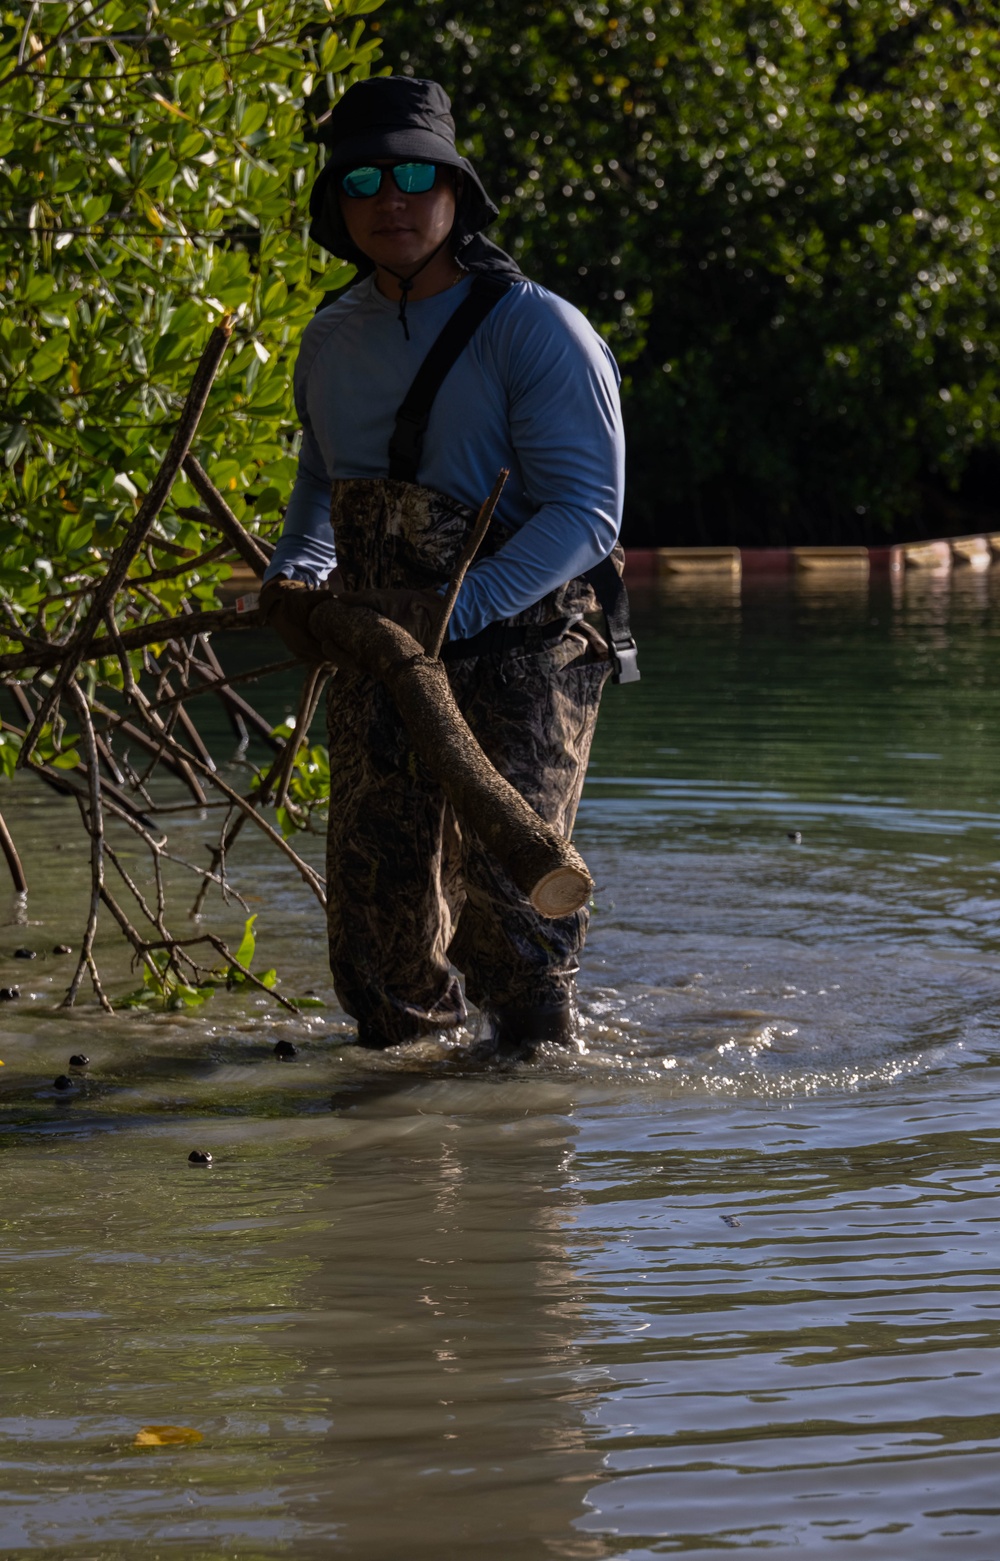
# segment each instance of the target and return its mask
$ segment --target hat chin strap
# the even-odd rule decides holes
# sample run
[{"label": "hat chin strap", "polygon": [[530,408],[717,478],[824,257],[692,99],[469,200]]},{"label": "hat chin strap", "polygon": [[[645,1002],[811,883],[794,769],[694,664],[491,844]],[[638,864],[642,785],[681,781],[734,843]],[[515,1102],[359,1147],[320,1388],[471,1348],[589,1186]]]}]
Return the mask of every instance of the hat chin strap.
[{"label": "hat chin strap", "polygon": [[451,231],[434,247],[408,276],[404,276],[386,265],[381,264],[376,268],[386,271],[399,282],[401,290],[398,317],[398,321],[402,324],[406,341],[410,340],[406,311],[409,293],[415,280],[427,265],[433,260],[452,237]]}]

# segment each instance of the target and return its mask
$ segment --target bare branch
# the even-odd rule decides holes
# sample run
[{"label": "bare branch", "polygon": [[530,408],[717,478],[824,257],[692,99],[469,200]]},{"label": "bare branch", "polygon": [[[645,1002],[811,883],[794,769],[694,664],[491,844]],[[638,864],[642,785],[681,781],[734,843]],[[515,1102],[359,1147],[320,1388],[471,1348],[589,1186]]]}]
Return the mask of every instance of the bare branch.
[{"label": "bare branch", "polygon": [[208,779],[213,787],[226,797],[290,860],[303,880],[324,908],[326,904],[325,886],[319,874],[299,856],[284,838],[263,818],[254,805],[186,750],[170,736],[164,736],[164,741],[170,751]]},{"label": "bare branch", "polygon": [[201,554],[176,565],[152,571],[145,575],[134,577],[136,581],[144,586],[188,575],[193,571],[207,564],[224,558],[232,549],[225,540]]},{"label": "bare branch", "polygon": [[247,532],[214,485],[206,472],[192,453],[188,453],[183,463],[185,473],[205,505],[209,517],[214,525],[224,534],[243,560],[258,576],[262,576],[270,561],[270,557],[256,538]]},{"label": "bare branch", "polygon": [[247,967],[240,963],[238,959],[229,951],[223,940],[211,934],[206,934],[207,940],[235,969],[239,970],[249,982],[273,998],[284,1007],[297,1015],[301,1012],[293,1002],[285,998],[272,988],[268,987]]},{"label": "bare branch", "polygon": [[87,761],[89,789],[89,813],[85,819],[91,841],[91,896],[88,918],[77,968],[61,1006],[73,1007],[84,973],[89,971],[101,1005],[110,1012],[110,1006],[102,990],[93,959],[93,948],[104,881],[103,860],[104,830],[97,745],[87,702],[82,690],[74,678],[67,689],[81,727],[81,738]]},{"label": "bare branch", "polygon": [[476,520],[459,557],[450,583],[443,599],[440,618],[434,639],[427,652],[431,656],[438,659],[446,636],[449,622],[464,578],[484,539],[509,474],[509,468],[502,468],[491,492],[481,507]]},{"label": "bare branch", "polygon": [[232,331],[232,318],[227,314],[212,332],[196,371],[176,430],[160,468],[94,596],[82,627],[64,651],[56,677],[44,697],[18,758],[18,767],[26,766],[39,735],[74,676],[77,667],[87,652],[106,609],[122,586],[130,566],[167,498],[196,430]]},{"label": "bare branch", "polygon": [[[159,643],[222,629],[259,629],[261,625],[257,611],[241,612],[233,607],[184,614],[168,619],[151,620],[133,629],[122,630],[119,636],[120,645],[127,650],[141,649]],[[69,647],[50,643],[37,649],[0,656],[0,674],[26,671],[32,668],[49,669],[62,663]],[[115,655],[119,647],[109,637],[92,640],[79,659],[90,661]]]},{"label": "bare branch", "polygon": [[274,804],[276,808],[287,807],[287,795],[292,773],[299,751],[308,738],[308,734],[329,675],[328,669],[322,665],[308,670],[303,686],[292,732],[287,740],[278,773]]},{"label": "bare branch", "polygon": [[27,880],[12,838],[1,813],[0,816],[0,844],[10,872],[16,894],[25,894],[27,890]]}]

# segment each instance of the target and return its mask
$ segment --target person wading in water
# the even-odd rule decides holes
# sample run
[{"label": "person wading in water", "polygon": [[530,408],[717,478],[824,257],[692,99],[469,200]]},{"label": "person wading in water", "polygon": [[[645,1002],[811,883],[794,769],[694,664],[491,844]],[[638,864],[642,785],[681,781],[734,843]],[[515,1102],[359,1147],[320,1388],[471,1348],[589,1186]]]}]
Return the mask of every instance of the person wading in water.
[{"label": "person wading in water", "polygon": [[[457,703],[490,762],[549,823],[568,836],[576,814],[603,684],[637,677],[617,547],[623,484],[623,447],[616,366],[603,341],[574,307],[521,275],[515,262],[481,234],[497,213],[471,164],[457,152],[448,96],[432,81],[390,76],[355,83],[328,119],[329,158],[311,193],[312,238],[359,269],[356,284],[318,312],[302,336],[294,389],[304,432],[297,479],[261,595],[261,615],[304,660],[324,660],[307,620],[329,589],[354,594],[428,644],[440,598],[481,504],[503,466],[511,471],[483,550],[462,585],[442,654]],[[328,711],[331,783],[327,869],[329,950],[335,989],[364,1046],[385,1048],[461,1024],[467,1015],[457,968],[499,1051],[528,1054],[541,1042],[572,1040],[574,983],[588,912],[542,919],[476,838],[463,837],[443,795],[417,763],[388,693],[358,669],[343,667],[331,682]],[[582,615],[598,608],[605,610],[606,639]]]}]

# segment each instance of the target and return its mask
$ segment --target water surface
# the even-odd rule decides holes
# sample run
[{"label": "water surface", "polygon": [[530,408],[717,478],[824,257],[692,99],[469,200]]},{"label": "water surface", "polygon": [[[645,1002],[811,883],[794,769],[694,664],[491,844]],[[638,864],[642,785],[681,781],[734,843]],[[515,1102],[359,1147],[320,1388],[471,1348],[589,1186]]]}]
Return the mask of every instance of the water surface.
[{"label": "water surface", "polygon": [[[750,1550],[994,1561],[1000,1550],[998,1158],[1000,1085],[998,582],[958,574],[951,583],[912,578],[894,602],[887,586],[646,592],[640,603],[644,682],[608,693],[577,835],[599,885],[581,992],[581,1050],[505,1069],[432,1044],[375,1057],[359,1054],[335,1005],[295,1020],[256,996],[221,993],[197,1013],[104,1017],[88,1000],[70,1015],[53,1009],[71,963],[48,950],[80,939],[87,871],[70,805],[19,780],[3,801],[32,882],[26,921],[0,927],[0,984],[20,983],[23,998],[2,1009],[3,1316],[0,1543],[8,1554],[94,1558],[201,1557],[628,1558]],[[259,922],[261,952],[288,991],[332,1000],[315,904],[289,870],[243,846],[233,872]],[[200,1442],[137,1448],[135,1433],[148,1424],[193,1427]],[[136,984],[108,929],[100,951],[115,993]],[[218,822],[189,816],[177,828],[186,855],[202,853]],[[80,1049],[92,1062],[65,1097],[51,1083]],[[280,1036],[301,1047],[292,1064],[272,1056]],[[216,1157],[207,1171],[186,1162],[201,1145]],[[243,919],[235,906],[212,923],[234,932]]]}]

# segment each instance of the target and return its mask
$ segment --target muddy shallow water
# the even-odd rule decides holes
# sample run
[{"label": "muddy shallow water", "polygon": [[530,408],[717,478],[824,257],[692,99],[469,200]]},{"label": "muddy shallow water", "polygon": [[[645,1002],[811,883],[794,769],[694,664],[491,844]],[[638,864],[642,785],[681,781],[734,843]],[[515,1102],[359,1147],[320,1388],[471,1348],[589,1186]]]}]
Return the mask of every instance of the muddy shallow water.
[{"label": "muddy shallow water", "polygon": [[[194,1013],[104,1017],[88,1000],[70,1015],[53,1009],[73,962],[48,951],[80,939],[87,875],[70,805],[19,781],[2,799],[31,881],[26,924],[12,905],[0,933],[0,984],[19,983],[23,997],[0,1010],[0,1173],[3,1185],[0,1542],[6,1552],[83,1558],[341,1556],[368,1561],[719,1556],[746,1549],[878,1556],[886,1561],[995,1561],[1000,1551],[1000,1120],[1000,724],[1000,581],[965,574],[947,582],[913,579],[894,603],[886,586],[645,593],[641,607],[644,682],[609,692],[576,836],[599,884],[581,991],[581,1048],[505,1069],[431,1042],[378,1057],[358,1052],[335,1005],[293,1019],[260,997],[220,993]],[[276,964],[286,991],[332,1000],[315,904],[289,871],[244,849],[233,870],[259,920],[261,964]],[[135,984],[108,931],[101,951],[113,993]],[[189,1426],[201,1440],[136,1447],[147,1425]],[[216,824],[191,815],[176,830],[187,855],[201,852]],[[78,1050],[92,1061],[66,1093],[51,1086]],[[292,1063],[272,1056],[281,1036],[300,1046]],[[210,1169],[187,1164],[194,1147],[212,1150]]]}]

